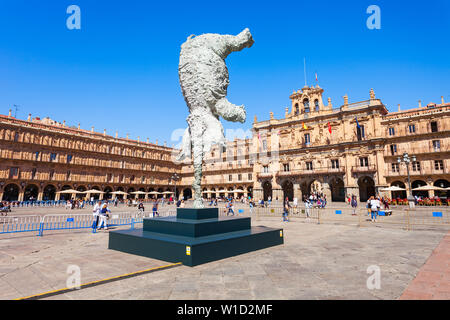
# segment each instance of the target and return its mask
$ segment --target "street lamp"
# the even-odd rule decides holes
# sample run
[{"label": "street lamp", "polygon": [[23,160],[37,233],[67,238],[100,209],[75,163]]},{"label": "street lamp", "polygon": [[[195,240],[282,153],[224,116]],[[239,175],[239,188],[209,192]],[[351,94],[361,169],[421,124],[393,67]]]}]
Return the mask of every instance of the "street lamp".
[{"label": "street lamp", "polygon": [[415,200],[412,194],[411,180],[410,179],[409,164],[412,162],[416,162],[416,156],[409,156],[408,153],[404,153],[403,156],[404,157],[398,157],[397,161],[398,161],[399,164],[403,162],[404,163],[405,163],[407,170],[408,180],[409,190],[409,194],[407,198],[409,203],[410,208],[414,208],[415,204]]},{"label": "street lamp", "polygon": [[180,178],[177,173],[174,173],[171,178],[171,181],[172,179],[175,183],[174,188],[174,197],[175,201],[179,200],[177,199],[176,188],[176,183],[179,179],[180,181]]}]

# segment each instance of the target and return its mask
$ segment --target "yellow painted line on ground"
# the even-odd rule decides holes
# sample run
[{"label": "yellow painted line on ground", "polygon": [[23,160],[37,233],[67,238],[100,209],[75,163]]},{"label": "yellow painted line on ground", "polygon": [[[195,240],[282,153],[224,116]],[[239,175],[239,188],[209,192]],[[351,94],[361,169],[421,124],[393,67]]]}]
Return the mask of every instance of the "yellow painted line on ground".
[{"label": "yellow painted line on ground", "polygon": [[171,264],[152,268],[130,273],[125,274],[104,279],[94,281],[83,284],[80,285],[78,289],[74,287],[70,288],[65,288],[46,292],[35,295],[14,299],[15,300],[28,300],[37,299],[41,298],[45,296],[51,296],[60,294],[71,291],[80,290],[84,288],[102,284],[122,279],[123,278],[128,278],[142,274],[170,268],[182,265],[182,262]]}]

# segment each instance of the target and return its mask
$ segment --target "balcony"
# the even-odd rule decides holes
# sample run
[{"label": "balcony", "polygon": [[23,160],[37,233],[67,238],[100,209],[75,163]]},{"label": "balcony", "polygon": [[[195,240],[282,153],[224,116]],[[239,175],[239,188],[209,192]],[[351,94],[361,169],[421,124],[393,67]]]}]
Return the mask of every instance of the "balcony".
[{"label": "balcony", "polygon": [[345,172],[345,166],[341,166],[337,168],[327,167],[320,167],[314,168],[310,170],[306,169],[293,170],[289,171],[280,171],[276,173],[277,178],[278,177],[293,176],[302,176],[317,175],[334,174],[332,173],[339,174],[344,174]]},{"label": "balcony", "polygon": [[352,166],[351,172],[354,173],[367,173],[376,172],[377,170],[376,166],[374,165],[370,165],[368,166]]},{"label": "balcony", "polygon": [[270,178],[274,175],[273,174],[272,172],[259,172],[261,173],[257,173],[257,177],[260,178]]}]

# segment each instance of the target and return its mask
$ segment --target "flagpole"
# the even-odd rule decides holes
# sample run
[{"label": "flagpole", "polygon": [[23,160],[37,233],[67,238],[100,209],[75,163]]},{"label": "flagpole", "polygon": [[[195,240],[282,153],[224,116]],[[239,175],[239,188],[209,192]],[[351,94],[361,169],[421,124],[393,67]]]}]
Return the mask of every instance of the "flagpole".
[{"label": "flagpole", "polygon": [[307,86],[306,75],[306,59],[304,56],[304,74],[305,84],[305,88]]}]

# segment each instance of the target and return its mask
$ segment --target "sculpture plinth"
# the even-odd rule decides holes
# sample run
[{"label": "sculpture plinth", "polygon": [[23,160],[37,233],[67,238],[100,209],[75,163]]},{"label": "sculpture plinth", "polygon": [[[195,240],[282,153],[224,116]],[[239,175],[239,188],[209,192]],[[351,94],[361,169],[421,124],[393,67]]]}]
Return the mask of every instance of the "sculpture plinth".
[{"label": "sculpture plinth", "polygon": [[144,220],[144,224],[142,229],[111,231],[109,235],[109,248],[124,252],[175,263],[180,262],[188,266],[193,266],[257,250],[277,245],[284,244],[283,230],[264,227],[263,226],[251,227],[250,217],[219,217],[217,208],[190,209],[178,208],[176,217],[149,218]]}]

